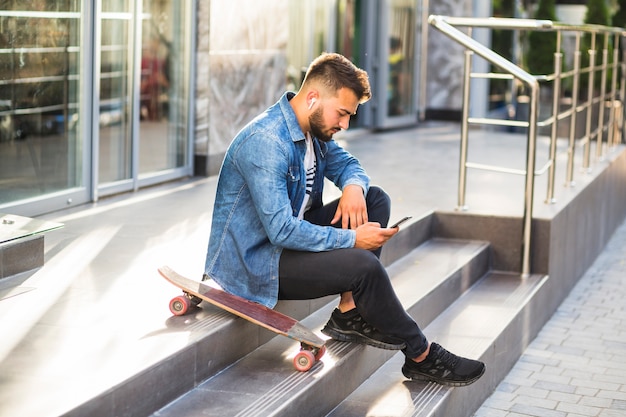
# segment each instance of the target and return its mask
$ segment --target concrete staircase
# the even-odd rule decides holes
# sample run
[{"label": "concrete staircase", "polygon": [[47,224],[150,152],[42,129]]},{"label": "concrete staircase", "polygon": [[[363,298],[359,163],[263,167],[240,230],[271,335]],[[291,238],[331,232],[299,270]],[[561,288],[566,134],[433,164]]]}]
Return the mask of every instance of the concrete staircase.
[{"label": "concrete staircase", "polygon": [[[131,340],[114,357],[115,379],[102,380],[103,371],[94,375],[95,385],[62,406],[70,411],[53,415],[106,417],[121,416],[295,416],[471,416],[495,388],[604,247],[614,230],[626,217],[626,148],[620,146],[602,165],[579,179],[577,186],[561,190],[562,197],[556,204],[546,205],[536,199],[531,250],[531,270],[540,275],[520,278],[522,222],[520,216],[469,212],[430,212],[408,224],[386,245],[381,258],[406,309],[417,319],[429,339],[440,343],[454,353],[483,360],[487,366],[486,375],[469,387],[451,388],[408,381],[401,375],[402,354],[358,345],[329,341],[325,358],[306,374],[295,371],[290,360],[297,350],[297,344],[205,304],[187,316],[175,317],[160,313],[170,297],[162,293],[173,289],[164,281],[157,297],[145,297],[132,318],[148,322],[139,340]],[[317,300],[279,303],[277,309],[300,320],[318,332],[325,323],[338,300],[327,298]],[[136,279],[135,290],[159,286],[152,278]],[[185,244],[198,225],[192,222],[189,230],[183,230]],[[80,243],[91,251],[103,238]],[[132,294],[134,287],[124,284],[124,291]],[[111,314],[111,308],[97,310]],[[15,395],[15,391],[5,395],[5,399]],[[114,305],[121,303],[116,295]]]},{"label": "concrete staircase", "polygon": [[[203,304],[197,314],[203,317],[189,325],[202,328],[207,336],[131,381],[118,391],[130,400],[124,407],[120,402],[120,414],[132,415],[177,416],[364,416],[418,415],[469,416],[486,399],[515,362],[528,342],[520,339],[534,333],[527,330],[531,319],[535,295],[548,278],[536,275],[521,280],[519,274],[493,271],[491,247],[489,242],[433,237],[435,214],[430,213],[404,227],[385,248],[382,258],[387,267],[397,293],[406,309],[425,330],[427,337],[456,353],[485,361],[488,371],[478,382],[469,387],[453,388],[407,381],[400,372],[403,360],[402,353],[329,340],[325,357],[306,374],[293,370],[291,359],[298,349],[298,344],[284,337],[278,337],[247,322]],[[337,302],[329,298],[307,302],[279,303],[278,309],[299,319],[314,330],[321,330]],[[144,394],[139,398],[128,395],[139,390]],[[165,406],[158,411],[150,410],[156,403]],[[182,322],[186,317],[175,317]]]},{"label": "concrete staircase", "polygon": [[[166,304],[178,291],[158,276],[155,268],[166,262],[192,278],[199,268],[193,262],[204,261],[207,225],[211,223],[207,198],[215,192],[215,179],[167,185],[131,197],[121,196],[88,208],[77,208],[48,218],[67,225],[47,238],[46,263],[32,276],[0,278],[0,293],[3,330],[0,394],[2,415],[116,417],[120,416],[251,415],[379,416],[410,415],[469,416],[487,397],[602,250],[616,228],[626,217],[626,148],[622,144],[589,171],[576,176],[576,187],[561,188],[555,204],[544,204],[545,181],[536,183],[530,270],[542,274],[521,279],[514,271],[520,270],[522,232],[518,201],[521,181],[502,181],[478,174],[469,185],[471,210],[465,213],[436,211],[413,221],[386,245],[382,255],[399,296],[430,338],[454,352],[487,362],[487,372],[475,385],[451,389],[432,384],[409,383],[401,374],[402,354],[329,341],[326,357],[309,373],[294,372],[290,358],[298,350],[295,343],[205,304],[187,317],[171,317]],[[458,160],[457,132],[436,127],[425,131],[391,132],[349,142],[351,152],[359,157],[379,184],[395,197],[393,218],[437,208],[454,207],[455,169],[441,162]],[[319,332],[337,302],[333,298],[280,303],[277,309],[297,318]],[[487,133],[479,153],[501,159],[525,154],[513,136]],[[556,183],[563,184],[565,164],[560,164]],[[401,164],[408,170],[398,173],[396,165]]]}]

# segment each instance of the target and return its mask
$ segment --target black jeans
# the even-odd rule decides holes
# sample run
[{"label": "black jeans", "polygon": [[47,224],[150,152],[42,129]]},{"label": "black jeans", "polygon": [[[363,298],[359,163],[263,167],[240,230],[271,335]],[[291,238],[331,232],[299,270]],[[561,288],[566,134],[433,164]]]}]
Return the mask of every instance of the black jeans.
[{"label": "black jeans", "polygon": [[[288,300],[300,300],[317,298],[351,291],[358,310],[364,320],[384,333],[400,338],[406,342],[405,356],[414,358],[425,352],[429,343],[419,327],[403,308],[394,291],[387,273],[379,258],[380,250],[374,251],[352,248],[321,252],[308,252],[283,249],[279,266],[279,299]],[[369,221],[378,222],[385,228],[389,220],[390,210],[390,198],[381,188],[373,186],[369,190],[366,198]],[[333,217],[338,203],[337,200],[305,215],[306,220],[319,225],[328,225]]]}]

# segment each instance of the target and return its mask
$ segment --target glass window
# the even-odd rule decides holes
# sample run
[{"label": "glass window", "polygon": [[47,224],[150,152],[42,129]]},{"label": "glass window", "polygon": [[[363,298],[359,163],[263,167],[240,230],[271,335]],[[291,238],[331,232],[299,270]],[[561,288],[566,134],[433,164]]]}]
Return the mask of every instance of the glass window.
[{"label": "glass window", "polygon": [[79,133],[81,38],[81,1],[33,1],[0,1],[0,205],[82,186],[82,145]]},{"label": "glass window", "polygon": [[[171,0],[142,0],[141,13],[135,17],[132,13],[135,5],[128,1],[120,0],[103,5],[101,39],[100,98],[100,126],[99,185],[132,179],[136,176],[152,176],[157,173],[185,166],[188,162],[187,105],[188,101],[189,43],[190,38],[189,27],[185,24],[188,3]],[[140,19],[140,42],[136,51],[133,43],[134,19]],[[133,89],[134,73],[132,69],[136,63],[139,74],[137,87]],[[139,121],[138,129],[132,130],[132,121]],[[133,130],[138,136],[133,138]],[[138,53],[140,59],[134,60]]]},{"label": "glass window", "polygon": [[143,0],[140,100],[140,138],[139,173],[142,174],[183,167],[188,161],[187,130],[187,85],[189,66],[185,65],[190,36],[184,22],[186,2],[171,0]]},{"label": "glass window", "polygon": [[[192,0],[111,0],[92,2],[77,0],[0,0],[0,208],[26,210],[29,214],[49,211],[62,205],[88,201],[91,197],[125,191],[190,174],[189,113],[192,24]],[[96,25],[82,21],[82,15],[95,17]],[[94,54],[94,65],[86,58]]]},{"label": "glass window", "polygon": [[100,51],[99,96],[99,175],[98,180],[100,184],[130,179],[132,175],[132,145],[130,125],[132,105],[131,94],[131,67],[132,59],[130,55],[132,34],[132,15],[130,11],[131,4],[127,1],[105,1],[102,6],[103,10],[100,21],[101,28]]},{"label": "glass window", "polygon": [[414,112],[413,104],[414,90],[414,63],[416,15],[414,0],[391,0],[390,4],[388,25],[389,29],[388,80],[387,95],[387,110],[388,116],[408,115]]}]

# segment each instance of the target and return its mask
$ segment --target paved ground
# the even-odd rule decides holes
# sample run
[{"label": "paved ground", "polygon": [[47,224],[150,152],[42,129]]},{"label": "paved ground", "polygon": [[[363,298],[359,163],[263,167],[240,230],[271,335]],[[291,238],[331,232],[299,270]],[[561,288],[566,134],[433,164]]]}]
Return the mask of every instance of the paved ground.
[{"label": "paved ground", "polygon": [[476,413],[475,417],[512,417],[517,416],[562,417],[592,416],[609,417],[626,416],[626,301],[626,221],[615,233],[603,252],[588,270],[529,347],[509,374],[493,394]]}]

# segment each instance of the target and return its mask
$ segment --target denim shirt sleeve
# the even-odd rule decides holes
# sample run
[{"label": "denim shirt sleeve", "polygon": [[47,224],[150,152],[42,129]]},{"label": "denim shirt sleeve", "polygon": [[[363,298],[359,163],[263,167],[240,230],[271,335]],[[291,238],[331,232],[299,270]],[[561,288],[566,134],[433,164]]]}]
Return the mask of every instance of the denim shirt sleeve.
[{"label": "denim shirt sleeve", "polygon": [[[294,144],[279,140],[266,130],[262,130],[247,137],[236,150],[234,159],[245,180],[256,211],[270,242],[274,245],[288,249],[318,252],[336,249],[354,247],[357,233],[353,230],[340,229],[329,226],[318,226],[296,218],[289,193],[293,185],[289,182],[305,182],[299,178],[300,172],[297,165],[290,166],[291,154],[289,147]],[[333,177],[343,184],[349,176],[347,172],[334,172]]]},{"label": "denim shirt sleeve", "polygon": [[326,166],[325,171],[325,176],[335,184],[339,188],[343,190],[347,185],[360,185],[366,195],[369,188],[369,177],[361,165],[357,158],[356,158],[332,140],[332,141],[325,143],[325,148],[324,157]]}]

